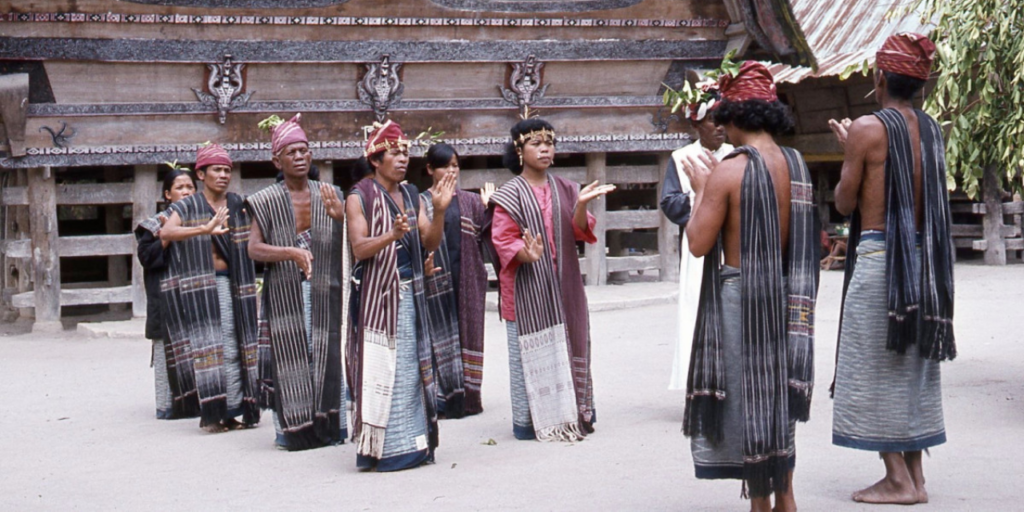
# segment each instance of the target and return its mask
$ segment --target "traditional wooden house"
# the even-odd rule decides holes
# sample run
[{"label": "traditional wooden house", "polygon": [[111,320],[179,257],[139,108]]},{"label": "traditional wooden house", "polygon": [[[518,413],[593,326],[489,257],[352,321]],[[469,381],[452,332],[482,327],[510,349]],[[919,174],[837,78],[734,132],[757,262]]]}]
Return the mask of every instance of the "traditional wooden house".
[{"label": "traditional wooden house", "polygon": [[[268,136],[257,129],[257,122],[271,114],[288,116],[301,111],[316,161],[326,179],[345,185],[349,161],[360,156],[364,125],[391,116],[411,134],[440,131],[464,156],[463,188],[507,180],[498,160],[511,125],[529,110],[546,116],[559,130],[559,171],[574,179],[629,184],[637,191],[612,206],[594,205],[600,228],[598,244],[584,253],[588,284],[602,284],[609,272],[658,271],[661,279],[674,279],[677,267],[676,231],[657,213],[655,198],[668,153],[688,142],[687,127],[672,121],[661,105],[660,84],[679,85],[688,69],[714,68],[730,47],[758,57],[814,64],[788,2],[777,0],[181,0],[0,0],[0,168],[2,172],[3,303],[35,318],[37,328],[57,325],[63,307],[133,303],[135,315],[145,314],[141,272],[133,257],[132,225],[156,212],[162,161],[191,162],[198,143],[216,141],[228,148],[238,165],[235,189],[247,194],[272,182]],[[646,232],[648,251],[606,254],[606,232]]]}]

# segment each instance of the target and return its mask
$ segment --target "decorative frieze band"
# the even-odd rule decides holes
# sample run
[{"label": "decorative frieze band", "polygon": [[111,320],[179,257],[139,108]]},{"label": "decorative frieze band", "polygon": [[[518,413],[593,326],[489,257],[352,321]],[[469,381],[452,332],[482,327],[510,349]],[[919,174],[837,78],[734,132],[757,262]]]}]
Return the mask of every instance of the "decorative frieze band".
[{"label": "decorative frieze band", "polygon": [[204,25],[286,25],[327,26],[350,27],[354,26],[373,27],[488,27],[517,28],[521,27],[586,28],[624,27],[629,28],[726,28],[729,24],[729,20],[710,18],[674,19],[662,18],[619,18],[609,19],[599,18],[541,17],[519,18],[455,17],[364,17],[342,16],[262,16],[221,14],[216,15],[99,13],[64,13],[37,12],[33,13],[7,13],[0,15],[0,22],[25,23],[96,23],[129,24]]},{"label": "decorative frieze band", "polygon": [[[64,167],[107,165],[134,165],[155,164],[175,160],[185,162],[193,162],[198,144],[154,145],[28,148],[26,157],[0,159],[0,168],[25,168],[45,166]],[[671,151],[689,143],[690,139],[686,133],[649,134],[608,134],[559,136],[558,149],[562,153]],[[340,141],[310,141],[310,147],[317,160],[358,159],[362,154],[364,142],[357,140]],[[455,146],[461,156],[503,154],[508,137],[481,137],[468,139],[447,139],[443,141]],[[235,162],[268,161],[271,142],[222,143]],[[431,142],[415,140],[410,152],[415,156],[420,156]]]}]

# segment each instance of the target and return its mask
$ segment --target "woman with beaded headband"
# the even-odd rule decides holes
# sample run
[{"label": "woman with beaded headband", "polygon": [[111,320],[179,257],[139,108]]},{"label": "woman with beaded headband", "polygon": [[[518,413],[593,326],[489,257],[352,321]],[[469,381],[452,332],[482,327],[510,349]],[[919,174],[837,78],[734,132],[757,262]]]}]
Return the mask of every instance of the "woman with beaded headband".
[{"label": "woman with beaded headband", "polygon": [[506,147],[505,164],[516,176],[493,194],[490,201],[485,239],[491,242],[492,256],[499,278],[501,316],[507,324],[513,417],[513,433],[517,439],[576,441],[591,433],[596,420],[590,364],[589,316],[576,247],[578,241],[597,242],[592,230],[596,219],[585,210],[588,203],[614,190],[615,186],[592,183],[580,190],[580,185],[547,172],[555,156],[556,135],[553,126],[539,117],[520,121],[511,130],[512,141]]},{"label": "woman with beaded headband", "polygon": [[455,174],[448,176],[437,185],[432,200],[434,219],[429,221],[415,185],[405,184],[409,143],[398,124],[388,120],[384,125],[375,124],[368,135],[364,155],[374,172],[373,179],[364,179],[356,184],[346,202],[349,237],[357,265],[353,273],[360,278],[359,293],[352,297],[354,336],[348,347],[349,377],[354,400],[353,439],[357,447],[357,467],[384,472],[412,468],[431,460],[438,441],[433,354],[427,317],[425,278],[434,274],[433,253],[441,243],[445,212],[451,202],[456,184]]}]

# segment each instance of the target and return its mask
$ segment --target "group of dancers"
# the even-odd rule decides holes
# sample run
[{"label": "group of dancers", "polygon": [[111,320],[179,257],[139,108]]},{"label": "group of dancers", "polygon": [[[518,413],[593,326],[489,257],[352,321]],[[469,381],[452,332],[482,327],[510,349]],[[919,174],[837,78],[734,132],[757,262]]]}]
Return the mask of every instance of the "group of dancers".
[{"label": "group of dancers", "polygon": [[[138,255],[144,269],[149,302],[146,334],[153,342],[158,418],[200,417],[200,427],[214,433],[258,425],[262,410],[271,410],[278,447],[291,451],[353,441],[359,468],[391,471],[415,467],[432,459],[438,443],[438,418],[456,418],[481,413],[485,293],[488,285],[484,259],[492,261],[499,280],[501,316],[508,326],[514,434],[520,439],[577,441],[593,431],[594,411],[587,304],[577,257],[576,241],[596,242],[587,204],[615,189],[595,182],[584,187],[547,172],[555,157],[556,134],[553,125],[536,117],[514,125],[504,162],[515,177],[499,189],[488,186],[478,194],[458,189],[459,155],[448,143],[433,144],[425,154],[432,187],[421,193],[407,181],[410,142],[396,122],[375,123],[369,131],[355,181],[347,195],[333,185],[316,180],[309,143],[298,115],[285,122],[273,117],[271,161],[280,172],[278,182],[245,198],[228,191],[233,176],[230,154],[216,143],[198,149],[194,172],[172,169],[162,181],[167,209],[137,226]],[[262,288],[258,290],[257,267],[263,268]]]},{"label": "group of dancers", "polygon": [[[494,266],[499,285],[499,310],[507,329],[514,436],[519,439],[578,441],[593,432],[596,420],[588,307],[577,255],[577,242],[596,243],[588,205],[616,188],[595,182],[582,187],[549,171],[556,153],[556,129],[541,118],[524,119],[512,127],[503,163],[515,177],[496,190],[489,186],[479,194],[458,189],[459,157],[452,145],[434,144],[425,154],[432,187],[421,193],[407,182],[410,142],[395,121],[375,124],[369,133],[356,182],[347,193],[311,177],[312,154],[298,115],[273,127],[271,158],[282,180],[246,198],[227,192],[233,165],[227,152],[215,143],[198,149],[194,174],[172,170],[163,181],[168,209],[137,227],[149,301],[148,337],[154,339],[158,418],[199,417],[203,429],[220,431],[256,426],[264,408],[272,411],[277,446],[296,451],[353,440],[359,468],[393,471],[432,461],[438,442],[438,420],[481,413],[486,259]],[[809,420],[814,384],[814,319],[818,288],[821,227],[810,173],[799,151],[779,146],[774,138],[792,128],[790,109],[780,102],[771,73],[759,62],[747,62],[707,83],[686,111],[700,139],[674,153],[663,186],[662,209],[682,230],[680,336],[672,387],[686,390],[683,430],[690,438],[697,478],[741,478],[753,510],[794,511],[795,422]],[[857,502],[910,504],[927,502],[920,452],[945,441],[938,362],[954,358],[952,249],[941,130],[932,118],[912,106],[928,77],[936,48],[924,35],[900,34],[890,37],[876,56],[875,95],[883,109],[870,116],[830,123],[846,155],[835,196],[838,212],[852,217],[835,378],[833,443],[882,453],[886,478],[852,496]],[[262,290],[257,290],[256,265],[263,266]]]}]

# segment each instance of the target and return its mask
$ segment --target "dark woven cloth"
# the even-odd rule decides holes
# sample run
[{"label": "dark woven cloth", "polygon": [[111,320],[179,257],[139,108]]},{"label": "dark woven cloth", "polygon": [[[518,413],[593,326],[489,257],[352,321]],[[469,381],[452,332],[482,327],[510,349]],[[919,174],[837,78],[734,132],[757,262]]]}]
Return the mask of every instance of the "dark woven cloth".
[{"label": "dark woven cloth", "polygon": [[[439,398],[443,403],[445,417],[458,418],[465,416],[465,393],[464,374],[458,322],[458,303],[451,254],[446,243],[447,236],[443,235],[440,246],[434,252],[434,267],[440,269],[434,275],[425,278],[426,293],[427,317],[433,349],[433,359]],[[421,194],[422,205],[429,220],[434,220],[434,211],[432,200],[432,193],[428,190]],[[451,222],[445,211],[445,228],[449,226]],[[452,204],[457,204],[453,197]]]},{"label": "dark woven cloth", "polygon": [[[295,261],[268,263],[265,270],[262,313],[265,319],[261,333],[261,346],[266,353],[269,345],[270,358],[265,352],[261,375],[263,407],[273,407],[277,413],[285,439],[284,445],[290,450],[308,449],[342,441],[340,433],[344,427],[344,414],[340,408],[344,377],[341,363],[342,226],[328,215],[320,194],[321,182],[309,180],[311,228],[297,236],[291,196],[283,182],[269,186],[249,197],[248,202],[266,243],[280,247],[302,246],[313,254],[310,288],[312,333],[307,332],[302,290],[303,275]],[[312,353],[307,341],[312,336]]]},{"label": "dark woven cloth", "polygon": [[[170,394],[171,404],[166,419],[174,419],[194,417],[198,416],[200,411],[197,393],[194,388],[183,389],[177,374],[177,364],[171,344],[168,340],[164,319],[166,309],[160,289],[160,283],[167,276],[169,253],[164,247],[159,237],[159,231],[162,226],[161,217],[165,220],[170,216],[169,211],[165,211],[142,222],[135,229],[137,244],[137,254],[144,273],[144,281],[147,297],[147,314],[145,332],[146,338],[160,341],[154,344],[154,364],[163,363],[163,371],[158,371],[158,375],[166,375],[167,384]],[[158,359],[155,355],[157,350],[161,351],[163,356]]]},{"label": "dark woven cloth", "polygon": [[[161,282],[161,292],[167,309],[165,318],[179,385],[185,393],[198,392],[202,426],[228,419],[223,343],[236,341],[240,355],[243,396],[243,422],[250,425],[258,423],[260,415],[257,399],[257,329],[255,269],[248,255],[250,219],[241,196],[229,192],[227,198],[229,233],[217,236],[201,235],[169,245],[170,257],[167,274]],[[232,292],[236,340],[222,340],[219,303],[212,252],[214,247],[228,263]],[[183,227],[205,226],[215,215],[203,194],[195,194],[171,205],[170,210],[181,218]]]},{"label": "dark woven cloth", "polygon": [[[582,438],[591,430],[594,419],[593,384],[591,370],[589,319],[586,296],[580,271],[572,222],[579,195],[579,185],[548,173],[548,185],[551,191],[555,248],[545,247],[545,254],[539,262],[521,264],[516,270],[515,289],[516,319],[518,337],[523,350],[523,362],[532,419],[538,439],[559,439]],[[542,240],[548,240],[540,206],[528,182],[521,176],[517,176],[501,187],[491,198],[491,203],[503,207],[521,230],[528,229]],[[560,358],[567,356],[575,398],[576,418],[564,418],[561,400],[556,400],[554,390],[564,386],[561,373],[553,371],[562,365]],[[551,265],[548,251],[553,249],[558,256],[556,265]],[[564,354],[544,352],[565,345]],[[485,230],[485,240],[490,240],[489,221]],[[492,256],[491,260],[497,268],[499,259]]]},{"label": "dark woven cloth", "polygon": [[[389,376],[383,375],[381,363],[397,360],[395,354],[399,301],[397,250],[399,243],[409,255],[413,273],[411,281],[416,315],[417,349],[428,430],[427,449],[431,454],[438,445],[438,430],[435,398],[437,394],[433,367],[429,325],[427,321],[423,263],[424,259],[417,222],[419,207],[419,193],[413,185],[400,185],[404,205],[400,207],[376,180],[367,179],[356,184],[352,192],[359,200],[372,238],[390,232],[394,217],[399,214],[406,214],[413,229],[397,242],[389,245],[372,257],[359,263],[353,274],[361,276],[358,302],[353,325],[355,335],[346,352],[354,406],[353,425],[353,439],[356,443],[358,455],[379,461],[383,456],[391,389],[395,382],[393,364]],[[363,384],[372,380],[381,384],[369,388]]]},{"label": "dark woven cloth", "polygon": [[817,227],[810,176],[800,154],[790,148],[781,148],[788,164],[791,186],[789,242],[785,259],[780,242],[779,208],[770,173],[762,157],[754,148],[746,146],[737,149],[730,157],[746,153],[748,160],[741,186],[740,255],[742,326],[742,393],[729,396],[725,384],[725,366],[723,356],[723,321],[733,321],[722,316],[721,273],[722,249],[720,241],[704,259],[705,271],[691,360],[684,417],[684,433],[689,436],[701,436],[715,443],[723,439],[722,414],[726,400],[743,400],[743,476],[751,496],[760,497],[785,490],[790,458],[794,448],[789,430],[791,419],[807,421],[813,384],[813,316],[818,284]]},{"label": "dark woven cloth", "polygon": [[461,191],[456,196],[459,213],[459,236],[452,240],[446,240],[450,253],[457,242],[458,260],[458,273],[455,280],[458,304],[459,335],[462,354],[465,392],[465,414],[470,415],[482,412],[481,390],[484,352],[484,325],[485,299],[488,283],[488,279],[484,261],[482,230],[485,220],[485,208],[478,194]]}]

